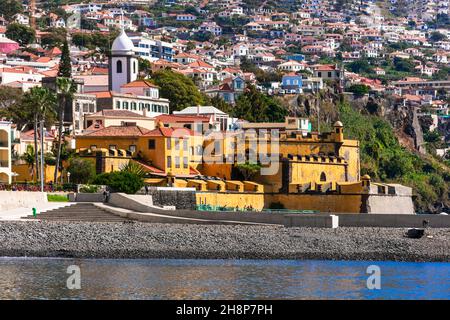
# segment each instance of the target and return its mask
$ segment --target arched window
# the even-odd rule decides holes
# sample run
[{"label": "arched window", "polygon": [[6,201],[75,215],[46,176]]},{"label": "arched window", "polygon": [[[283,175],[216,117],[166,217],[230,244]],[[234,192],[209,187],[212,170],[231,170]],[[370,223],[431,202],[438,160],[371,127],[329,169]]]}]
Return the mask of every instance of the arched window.
[{"label": "arched window", "polygon": [[326,181],[326,175],[323,171],[320,176],[320,181]]},{"label": "arched window", "polygon": [[122,61],[120,60],[118,60],[116,65],[117,73],[122,73]]}]

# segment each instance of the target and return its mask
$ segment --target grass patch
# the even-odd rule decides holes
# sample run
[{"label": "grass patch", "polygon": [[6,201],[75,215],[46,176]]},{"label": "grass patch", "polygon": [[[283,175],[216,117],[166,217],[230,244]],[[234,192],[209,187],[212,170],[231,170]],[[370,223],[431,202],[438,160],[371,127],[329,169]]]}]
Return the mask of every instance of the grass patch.
[{"label": "grass patch", "polygon": [[63,195],[47,194],[47,198],[49,202],[68,202],[68,197],[67,195]]}]

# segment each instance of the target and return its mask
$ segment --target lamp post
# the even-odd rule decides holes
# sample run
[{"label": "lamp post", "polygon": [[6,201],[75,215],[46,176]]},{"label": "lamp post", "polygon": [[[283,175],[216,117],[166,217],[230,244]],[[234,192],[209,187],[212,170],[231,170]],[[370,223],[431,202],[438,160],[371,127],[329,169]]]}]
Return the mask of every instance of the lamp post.
[{"label": "lamp post", "polygon": [[70,183],[70,176],[71,174],[68,170],[67,174],[68,184]]}]

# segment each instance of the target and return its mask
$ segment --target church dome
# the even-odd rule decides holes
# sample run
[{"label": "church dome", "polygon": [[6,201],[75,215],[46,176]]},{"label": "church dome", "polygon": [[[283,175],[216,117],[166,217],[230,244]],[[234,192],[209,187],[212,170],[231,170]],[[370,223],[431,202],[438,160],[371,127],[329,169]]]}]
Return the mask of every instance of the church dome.
[{"label": "church dome", "polygon": [[113,53],[126,53],[134,50],[134,46],[132,41],[131,40],[126,34],[124,30],[122,30],[120,34],[113,42],[112,47],[111,49]]}]

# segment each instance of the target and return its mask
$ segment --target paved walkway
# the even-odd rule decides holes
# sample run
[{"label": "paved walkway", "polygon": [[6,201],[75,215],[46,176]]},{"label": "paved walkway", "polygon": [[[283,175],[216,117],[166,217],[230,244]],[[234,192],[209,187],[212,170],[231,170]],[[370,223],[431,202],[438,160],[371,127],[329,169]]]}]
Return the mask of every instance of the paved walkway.
[{"label": "paved walkway", "polygon": [[[22,208],[18,208],[4,211],[0,211],[0,221],[3,220],[21,220],[27,216],[32,214],[32,208],[28,208],[20,207]],[[68,206],[73,204],[75,203],[57,202],[47,202],[49,203],[44,203],[38,207],[35,209],[37,209],[37,213],[39,213],[54,209]]]}]

